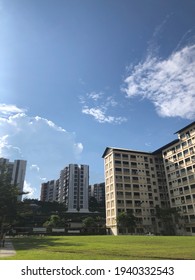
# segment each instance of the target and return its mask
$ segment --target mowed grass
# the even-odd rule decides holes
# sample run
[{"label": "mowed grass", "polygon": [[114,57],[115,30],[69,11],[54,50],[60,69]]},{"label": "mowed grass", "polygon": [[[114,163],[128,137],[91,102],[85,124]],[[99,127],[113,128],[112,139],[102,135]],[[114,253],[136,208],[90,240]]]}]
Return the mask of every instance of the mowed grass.
[{"label": "mowed grass", "polygon": [[150,260],[161,260],[165,259],[176,260],[195,260],[195,237],[179,236],[51,236],[44,236],[42,237],[25,237],[15,238],[12,240],[16,251],[16,255],[12,257],[8,257],[3,259],[18,260],[143,260],[141,259]]}]

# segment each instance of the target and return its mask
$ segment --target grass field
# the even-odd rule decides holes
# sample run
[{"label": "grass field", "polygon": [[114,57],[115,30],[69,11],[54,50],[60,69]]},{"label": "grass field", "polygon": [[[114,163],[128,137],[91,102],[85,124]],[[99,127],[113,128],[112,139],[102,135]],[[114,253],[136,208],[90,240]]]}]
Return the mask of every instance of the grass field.
[{"label": "grass field", "polygon": [[17,253],[15,256],[7,258],[13,260],[139,260],[143,259],[148,260],[162,260],[166,259],[175,260],[195,260],[195,237],[179,236],[99,236],[55,236],[51,237],[45,236],[43,237],[22,237],[13,239],[13,244]]}]

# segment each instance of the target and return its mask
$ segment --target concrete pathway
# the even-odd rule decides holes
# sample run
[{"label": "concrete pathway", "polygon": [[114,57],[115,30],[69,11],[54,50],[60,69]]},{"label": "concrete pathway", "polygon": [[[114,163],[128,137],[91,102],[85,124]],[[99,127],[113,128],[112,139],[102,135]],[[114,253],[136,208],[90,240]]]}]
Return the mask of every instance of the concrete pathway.
[{"label": "concrete pathway", "polygon": [[5,240],[5,245],[4,247],[0,247],[0,258],[8,257],[12,256],[16,254],[16,252],[13,246],[11,241],[8,239]]}]

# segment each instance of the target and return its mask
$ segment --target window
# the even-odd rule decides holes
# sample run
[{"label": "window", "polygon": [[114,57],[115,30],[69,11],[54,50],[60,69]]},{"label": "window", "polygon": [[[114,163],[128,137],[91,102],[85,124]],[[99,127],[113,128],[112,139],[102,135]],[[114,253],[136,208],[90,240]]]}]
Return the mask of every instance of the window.
[{"label": "window", "polygon": [[[190,158],[186,158],[185,161],[187,163],[191,162],[190,161]],[[194,160],[195,162],[195,157]]]},{"label": "window", "polygon": [[134,181],[138,181],[138,177],[132,177],[133,182]]},{"label": "window", "polygon": [[123,170],[120,168],[115,168],[116,173],[117,172],[121,172]]},{"label": "window", "polygon": [[118,153],[116,153],[114,154],[115,158],[120,158],[120,154]]},{"label": "window", "polygon": [[182,144],[183,149],[186,145],[187,147],[187,142],[186,141],[182,143]]},{"label": "window", "polygon": [[188,166],[190,167],[187,167],[187,171],[192,171],[192,166]]},{"label": "window", "polygon": [[191,159],[194,163],[195,161],[195,156],[192,156]]},{"label": "window", "polygon": [[184,190],[186,191],[189,190],[189,186],[184,186]]},{"label": "window", "polygon": [[189,178],[190,181],[193,181],[194,179],[194,175],[190,175]]},{"label": "window", "polygon": [[194,190],[195,188],[195,184],[192,184],[191,186],[191,190]]},{"label": "window", "polygon": [[192,233],[195,233],[195,227],[192,227]]},{"label": "window", "polygon": [[176,150],[179,150],[180,148],[180,144],[176,146]]},{"label": "window", "polygon": [[190,136],[190,132],[188,130],[186,133],[186,138],[189,138]]},{"label": "window", "polygon": [[126,200],[127,205],[128,204],[132,204],[132,200]]},{"label": "window", "polygon": [[136,156],[135,155],[131,155],[130,158],[132,159],[136,159]]},{"label": "window", "polygon": [[126,154],[122,154],[122,157],[127,159],[128,157],[128,155]]},{"label": "window", "polygon": [[130,173],[130,170],[127,168],[123,168],[123,172],[126,173]]}]

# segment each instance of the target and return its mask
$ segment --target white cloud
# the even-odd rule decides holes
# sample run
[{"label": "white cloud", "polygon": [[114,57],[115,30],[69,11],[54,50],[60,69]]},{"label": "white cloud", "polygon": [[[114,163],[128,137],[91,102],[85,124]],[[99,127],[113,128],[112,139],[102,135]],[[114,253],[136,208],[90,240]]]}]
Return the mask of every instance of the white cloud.
[{"label": "white cloud", "polygon": [[190,119],[194,119],[195,115],[195,45],[189,45],[171,54],[168,58],[163,60],[151,55],[148,55],[144,62],[140,63],[133,68],[131,72],[124,81],[125,85],[122,89],[126,94],[127,97],[141,96],[150,100],[154,104],[158,114],[164,117],[180,117]]},{"label": "white cloud", "polygon": [[80,158],[83,149],[83,145],[75,140],[75,134],[67,131],[50,120],[38,116],[32,117],[23,112],[23,109],[18,108],[21,112],[12,113],[15,110],[10,110],[10,114],[6,113],[3,117],[0,118],[0,157],[5,157],[11,160],[18,159],[23,159],[27,160],[27,165],[26,180],[36,189],[38,198],[40,194],[40,185],[42,181],[41,178],[53,179],[57,179],[61,169],[63,169],[65,165],[71,162],[77,162]]},{"label": "white cloud", "polygon": [[0,110],[1,114],[6,115],[14,114],[18,113],[22,113],[26,111],[25,109],[21,109],[14,105],[0,104]]},{"label": "white cloud", "polygon": [[[45,123],[47,125],[53,128],[57,131],[66,132],[66,130],[61,127],[58,126],[50,120],[48,120],[44,118],[37,116],[34,118],[38,123],[40,121]],[[34,122],[30,123],[33,124],[33,123]]]},{"label": "white cloud", "polygon": [[30,167],[30,170],[34,170],[38,172],[39,172],[40,169],[38,165],[34,164],[33,163]]},{"label": "white cloud", "polygon": [[8,135],[2,135],[4,136],[0,137],[0,154],[2,154],[2,150],[7,146],[7,141]]},{"label": "white cloud", "polygon": [[75,143],[74,145],[74,149],[76,154],[81,154],[83,150],[83,148],[84,148],[82,143]]},{"label": "white cloud", "polygon": [[106,109],[104,107],[100,108],[88,108],[86,105],[82,110],[83,113],[86,114],[93,116],[99,123],[111,123],[120,124],[125,121],[126,121],[126,118],[121,117],[117,117],[106,115]]},{"label": "white cloud", "polygon": [[102,92],[98,92],[98,93],[93,91],[93,92],[87,94],[87,96],[95,101],[96,101],[102,98],[104,94]]},{"label": "white cloud", "polygon": [[124,117],[119,116],[119,117],[113,115],[108,112],[111,108],[116,107],[118,104],[112,96],[110,96],[106,97],[104,93],[100,92],[99,93],[93,92],[91,92],[84,97],[84,96],[80,97],[80,100],[83,105],[82,109],[82,113],[92,116],[97,122],[101,123],[120,124],[128,120]]},{"label": "white cloud", "polygon": [[25,195],[24,195],[23,199],[24,198],[26,197],[27,198],[32,198],[34,196],[35,190],[31,185],[32,184],[28,183],[25,179],[24,183],[24,187],[23,191],[29,193]]}]

